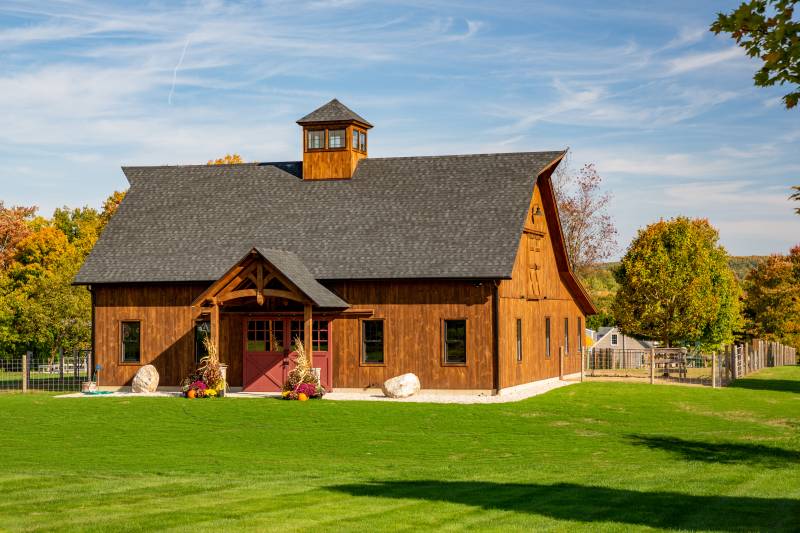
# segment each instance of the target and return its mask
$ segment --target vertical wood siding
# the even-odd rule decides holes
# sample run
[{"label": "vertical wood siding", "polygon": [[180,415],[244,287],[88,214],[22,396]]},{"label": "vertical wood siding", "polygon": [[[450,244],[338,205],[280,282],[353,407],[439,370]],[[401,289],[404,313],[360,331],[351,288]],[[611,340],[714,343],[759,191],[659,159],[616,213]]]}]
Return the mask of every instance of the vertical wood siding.
[{"label": "vertical wood siding", "polygon": [[[580,356],[578,352],[577,318],[585,325],[585,317],[577,305],[560,275],[556,261],[549,223],[543,215],[533,217],[529,215],[525,227],[526,234],[522,234],[511,280],[500,281],[499,292],[499,371],[501,388],[559,376],[559,348],[564,345],[564,319],[569,318],[569,352],[564,359],[564,374],[580,372]],[[517,362],[516,351],[516,319],[522,319],[523,362]],[[545,236],[540,242],[541,250],[536,253],[535,261],[531,260],[531,248],[528,241],[528,234]],[[545,319],[548,315],[551,319],[551,353],[548,359],[545,354]],[[530,291],[531,263],[541,263],[535,279],[539,286],[536,291]],[[537,184],[531,203],[531,213],[538,206],[543,210],[541,193]],[[533,292],[538,292],[538,298],[531,298]]]},{"label": "vertical wood siding", "polygon": [[[337,318],[331,325],[334,387],[349,388],[379,387],[386,379],[411,371],[419,377],[424,389],[493,389],[492,352],[492,283],[482,283],[446,281],[416,281],[364,282],[350,281],[346,282],[333,282],[328,286],[352,305],[351,310],[374,310],[374,318],[384,319],[385,366],[361,365],[361,318]],[[442,320],[467,319],[467,364],[463,366],[445,366],[442,362]]]}]

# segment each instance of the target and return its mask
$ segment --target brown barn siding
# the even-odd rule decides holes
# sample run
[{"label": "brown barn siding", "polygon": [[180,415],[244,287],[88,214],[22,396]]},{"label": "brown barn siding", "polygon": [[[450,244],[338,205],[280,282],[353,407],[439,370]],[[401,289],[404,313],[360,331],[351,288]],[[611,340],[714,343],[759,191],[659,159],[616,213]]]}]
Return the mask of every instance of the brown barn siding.
[{"label": "brown barn siding", "polygon": [[[564,319],[569,317],[569,352],[564,359],[564,374],[580,372],[580,356],[577,349],[577,320],[579,316],[585,328],[585,316],[576,304],[559,272],[550,229],[543,215],[530,218],[526,225],[526,230],[544,232],[547,236],[542,240],[540,287],[540,298],[528,299],[527,243],[525,234],[521,236],[520,244],[511,279],[501,281],[499,288],[499,371],[501,388],[559,376],[559,349],[564,343]],[[522,319],[523,362],[517,362],[516,347],[516,319]],[[548,359],[545,354],[545,319],[548,315],[551,319],[551,353]],[[542,197],[537,184],[532,201],[532,208],[542,205]]]},{"label": "brown barn siding", "polygon": [[[333,373],[334,387],[347,388],[378,387],[387,379],[410,371],[419,377],[424,389],[493,389],[492,352],[492,284],[488,282],[422,281],[362,282],[332,282],[329,287],[352,305],[351,310],[372,310],[375,318],[384,318],[385,366],[366,366],[361,364],[361,318],[337,318],[332,325]],[[467,366],[445,366],[442,362],[442,320],[467,318]]]}]

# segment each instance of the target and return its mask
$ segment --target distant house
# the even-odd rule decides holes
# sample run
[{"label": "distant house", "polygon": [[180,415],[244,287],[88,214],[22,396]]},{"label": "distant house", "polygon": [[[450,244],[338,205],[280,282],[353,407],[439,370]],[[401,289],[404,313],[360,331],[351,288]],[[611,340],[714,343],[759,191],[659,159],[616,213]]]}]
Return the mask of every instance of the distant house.
[{"label": "distant house", "polygon": [[611,327],[601,327],[597,332],[597,339],[592,346],[593,349],[632,350],[648,350],[653,347],[653,342],[642,340],[623,334],[617,326]]},{"label": "distant house", "polygon": [[94,362],[101,365],[104,386],[126,387],[143,364],[156,366],[163,386],[176,388],[204,354],[204,339],[209,337],[226,368],[230,387],[247,391],[279,391],[295,361],[294,340],[303,339],[327,389],[374,388],[388,378],[408,372],[418,374],[425,388],[495,391],[580,371],[586,316],[597,312],[569,266],[550,177],[566,154],[562,151],[445,156],[368,158],[367,132],[373,125],[335,99],[299,120],[303,161],[207,166],[124,167],[130,189],[74,282],[90,286],[92,297]]}]

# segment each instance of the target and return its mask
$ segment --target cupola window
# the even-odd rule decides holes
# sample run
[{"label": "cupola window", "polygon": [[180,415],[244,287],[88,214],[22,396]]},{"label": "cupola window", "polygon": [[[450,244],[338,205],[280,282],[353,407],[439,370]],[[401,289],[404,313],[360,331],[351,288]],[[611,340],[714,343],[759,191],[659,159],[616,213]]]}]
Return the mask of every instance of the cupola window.
[{"label": "cupola window", "polygon": [[345,148],[345,129],[337,129],[335,130],[328,130],[328,148],[333,149]]},{"label": "cupola window", "polygon": [[308,130],[308,136],[307,145],[308,149],[323,149],[325,146],[325,130]]}]

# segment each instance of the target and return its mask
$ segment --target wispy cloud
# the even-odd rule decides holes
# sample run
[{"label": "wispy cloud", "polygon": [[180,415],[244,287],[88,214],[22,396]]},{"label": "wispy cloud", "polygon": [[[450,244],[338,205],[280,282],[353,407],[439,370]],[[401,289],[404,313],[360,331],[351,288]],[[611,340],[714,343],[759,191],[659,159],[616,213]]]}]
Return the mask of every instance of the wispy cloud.
[{"label": "wispy cloud", "polygon": [[716,51],[710,52],[690,54],[675,58],[668,61],[668,73],[674,75],[698,70],[733,60],[738,60],[746,57],[742,49],[736,46],[733,46],[728,48]]}]

